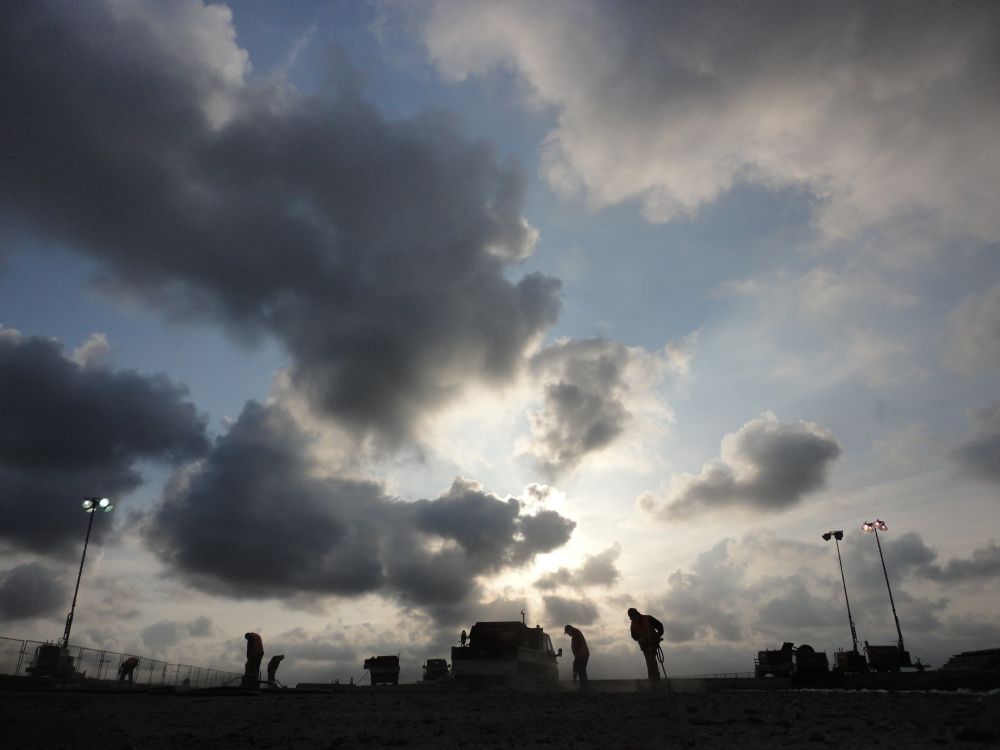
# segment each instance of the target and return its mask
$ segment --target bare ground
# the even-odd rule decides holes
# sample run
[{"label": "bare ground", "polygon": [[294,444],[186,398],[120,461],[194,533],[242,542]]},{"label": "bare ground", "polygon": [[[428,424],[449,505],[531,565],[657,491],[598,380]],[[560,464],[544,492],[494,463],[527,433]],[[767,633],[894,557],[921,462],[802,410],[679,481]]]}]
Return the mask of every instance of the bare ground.
[{"label": "bare ground", "polygon": [[355,690],[329,694],[275,694],[189,697],[179,695],[3,692],[0,696],[0,737],[7,748],[85,748],[155,750],[162,748],[286,748],[307,749],[403,747],[419,748],[642,747],[761,748],[838,746],[848,748],[1000,747],[1000,694],[962,694],[798,691],[686,693],[465,693],[446,691],[405,691],[388,688]]}]

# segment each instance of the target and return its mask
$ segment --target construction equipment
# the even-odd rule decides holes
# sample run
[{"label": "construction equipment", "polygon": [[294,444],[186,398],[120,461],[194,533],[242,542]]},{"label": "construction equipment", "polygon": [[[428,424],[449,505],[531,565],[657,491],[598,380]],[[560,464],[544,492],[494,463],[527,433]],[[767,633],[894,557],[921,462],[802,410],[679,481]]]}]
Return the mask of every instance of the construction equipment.
[{"label": "construction equipment", "polygon": [[423,681],[438,681],[447,678],[449,674],[449,665],[446,659],[438,658],[428,659],[423,666]]},{"label": "construction equipment", "polygon": [[869,671],[869,666],[864,654],[860,653],[856,650],[846,651],[842,650],[835,653],[835,669],[842,673],[864,673]]},{"label": "construction equipment", "polygon": [[803,644],[796,648],[792,642],[784,642],[781,649],[773,650],[763,650],[758,652],[758,657],[755,661],[755,675],[759,678],[770,676],[777,677],[787,677],[812,678],[828,674],[829,670],[829,662],[825,652],[816,652],[809,644]]},{"label": "construction equipment", "polygon": [[395,655],[372,656],[364,661],[363,667],[369,673],[372,685],[385,684],[398,685],[400,668],[399,663],[399,657]]},{"label": "construction equipment", "polygon": [[755,662],[755,675],[759,678],[770,676],[779,677],[789,677],[795,670],[793,658],[794,650],[793,643],[785,642],[780,650],[762,650],[758,652],[758,656]]},{"label": "construction equipment", "polygon": [[866,640],[864,648],[870,669],[880,672],[899,672],[901,668],[913,666],[908,652],[895,645],[874,646],[869,645]]},{"label": "construction equipment", "polygon": [[452,672],[456,681],[473,686],[496,685],[515,688],[536,687],[556,687],[559,678],[557,658],[562,656],[562,649],[554,651],[550,637],[538,626],[531,628],[522,622],[477,622],[471,629],[468,647],[452,647]]},{"label": "construction equipment", "polygon": [[47,677],[62,679],[77,679],[85,676],[78,673],[74,665],[74,660],[65,646],[53,643],[45,643],[37,646],[30,666],[25,669],[31,676],[36,678]]}]

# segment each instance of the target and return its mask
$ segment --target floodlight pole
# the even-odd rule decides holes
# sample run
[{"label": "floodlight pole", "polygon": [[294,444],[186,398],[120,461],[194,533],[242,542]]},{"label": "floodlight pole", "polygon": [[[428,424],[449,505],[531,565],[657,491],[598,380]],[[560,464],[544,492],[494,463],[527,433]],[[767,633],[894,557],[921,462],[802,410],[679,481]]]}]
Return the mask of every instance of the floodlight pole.
[{"label": "floodlight pole", "polygon": [[852,637],[853,651],[857,653],[857,639],[855,626],[851,613],[846,585],[846,578],[844,572],[841,555],[839,547],[839,539],[834,536],[838,556],[838,560],[842,577],[842,581],[849,620],[850,628]]},{"label": "floodlight pole", "polygon": [[900,653],[904,652],[904,643],[898,618],[895,607],[883,554],[879,538],[878,530],[878,526],[874,524],[873,528],[879,552],[890,600],[891,607],[894,618],[898,636],[898,648]]},{"label": "floodlight pole", "polygon": [[[88,523],[79,570],[70,611],[67,616],[65,626],[63,638],[63,648],[68,648],[71,629],[74,617],[76,603],[84,566],[86,554],[94,518],[97,512],[102,509],[101,502],[103,501],[107,506],[107,500],[99,497],[84,497],[85,507],[90,517]],[[89,508],[86,506],[87,501],[91,504]],[[105,509],[110,509],[110,505]]]}]

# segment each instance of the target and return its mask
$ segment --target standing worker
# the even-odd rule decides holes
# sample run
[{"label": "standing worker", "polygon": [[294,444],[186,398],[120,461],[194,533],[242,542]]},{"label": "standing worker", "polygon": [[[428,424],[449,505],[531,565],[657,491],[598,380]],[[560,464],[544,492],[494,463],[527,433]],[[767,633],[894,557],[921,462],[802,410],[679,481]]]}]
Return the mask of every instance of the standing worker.
[{"label": "standing worker", "polygon": [[275,687],[277,686],[276,679],[276,673],[281,661],[285,658],[284,655],[274,655],[269,661],[267,667],[267,682],[270,686]]},{"label": "standing worker", "polygon": [[119,668],[118,675],[118,681],[123,682],[127,679],[131,685],[134,681],[134,672],[140,661],[138,657],[134,656],[130,656],[122,662]]},{"label": "standing worker", "polygon": [[249,632],[244,634],[247,644],[245,671],[242,682],[243,687],[257,688],[260,677],[260,666],[264,653],[262,639],[259,634],[253,632]]},{"label": "standing worker", "polygon": [[581,688],[587,687],[587,666],[590,654],[589,649],[583,634],[580,630],[568,624],[564,627],[564,632],[571,637],[571,650],[574,657],[573,666],[573,679],[574,683],[579,677]]},{"label": "standing worker", "polygon": [[639,613],[636,608],[628,608],[627,613],[631,622],[630,631],[632,639],[637,641],[645,657],[649,681],[654,682],[661,680],[657,657],[657,653],[664,631],[662,623],[653,616]]}]

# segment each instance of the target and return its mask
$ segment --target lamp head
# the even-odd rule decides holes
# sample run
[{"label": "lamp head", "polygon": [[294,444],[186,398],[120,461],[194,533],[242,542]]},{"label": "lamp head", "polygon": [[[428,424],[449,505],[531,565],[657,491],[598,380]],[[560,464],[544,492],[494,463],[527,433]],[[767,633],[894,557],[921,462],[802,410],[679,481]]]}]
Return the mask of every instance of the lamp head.
[{"label": "lamp head", "polygon": [[832,537],[832,532],[827,532],[822,535],[822,537],[825,541],[829,541]]},{"label": "lamp head", "polygon": [[89,498],[83,500],[82,506],[84,510],[88,512],[92,512],[95,506],[94,500]]}]

